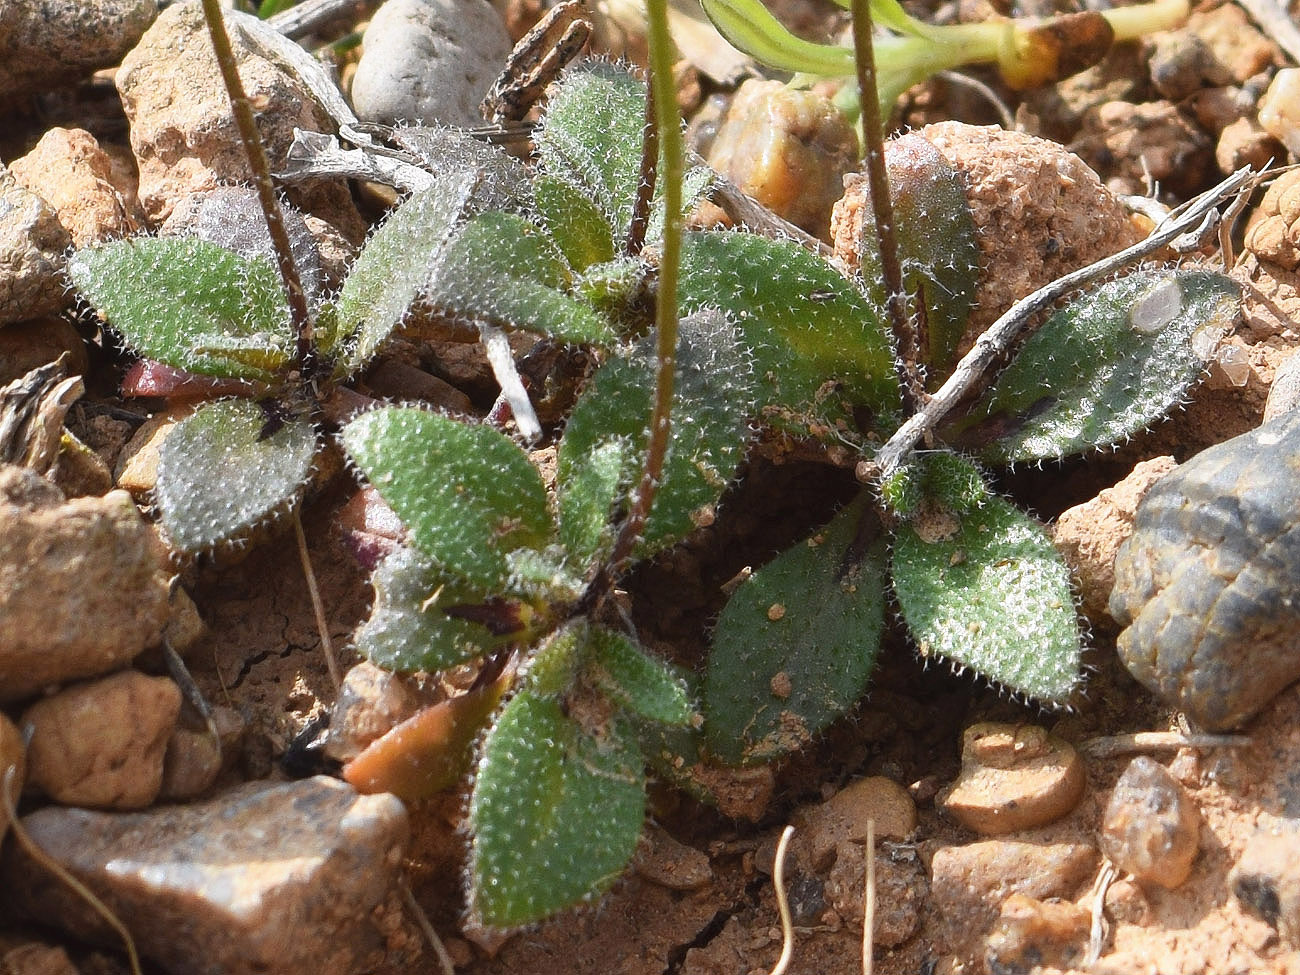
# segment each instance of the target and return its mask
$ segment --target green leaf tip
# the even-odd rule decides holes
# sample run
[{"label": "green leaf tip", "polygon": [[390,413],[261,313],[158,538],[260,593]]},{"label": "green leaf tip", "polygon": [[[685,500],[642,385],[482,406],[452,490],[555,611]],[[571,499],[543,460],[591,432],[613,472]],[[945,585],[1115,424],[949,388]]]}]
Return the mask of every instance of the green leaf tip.
[{"label": "green leaf tip", "polygon": [[499,431],[415,408],[379,408],[363,414],[346,424],[340,438],[350,457],[411,532],[412,543],[445,570],[470,583],[492,589],[506,586],[511,578],[506,553],[517,547],[544,547],[554,530],[542,479],[521,448]]},{"label": "green leaf tip", "polygon": [[704,682],[705,737],[711,752],[724,762],[737,765],[763,763],[804,746],[861,698],[874,665],[884,627],[886,554],[882,540],[860,549],[863,519],[873,519],[865,492],[813,537],[790,548],[759,569],[737,589],[718,619]]},{"label": "green leaf tip", "polygon": [[72,256],[67,269],[72,283],[135,353],[179,369],[210,376],[271,383],[291,359],[294,343],[283,289],[273,264],[264,257],[246,258],[222,247],[196,238],[161,238],[139,237],[83,248]]},{"label": "green leaf tip", "polygon": [[634,739],[616,725],[598,739],[565,713],[560,701],[523,690],[506,705],[485,740],[470,803],[470,824],[474,835],[470,856],[470,914],[489,928],[511,928],[540,921],[561,910],[599,895],[613,884],[631,859],[642,827],[645,807],[643,757]]},{"label": "green leaf tip", "polygon": [[1003,463],[1055,458],[1121,442],[1158,419],[1179,402],[1201,374],[1210,355],[1239,312],[1240,286],[1223,274],[1194,270],[1146,270],[1112,281],[1070,302],[1035,332],[970,413],[954,427],[959,443],[976,445],[989,462]]},{"label": "green leaf tip", "polygon": [[307,421],[291,419],[265,437],[271,418],[257,402],[236,399],[208,403],[178,423],[161,445],[155,494],[162,529],[170,545],[182,552],[198,554],[246,532],[284,510],[308,480],[318,445],[315,430]]}]

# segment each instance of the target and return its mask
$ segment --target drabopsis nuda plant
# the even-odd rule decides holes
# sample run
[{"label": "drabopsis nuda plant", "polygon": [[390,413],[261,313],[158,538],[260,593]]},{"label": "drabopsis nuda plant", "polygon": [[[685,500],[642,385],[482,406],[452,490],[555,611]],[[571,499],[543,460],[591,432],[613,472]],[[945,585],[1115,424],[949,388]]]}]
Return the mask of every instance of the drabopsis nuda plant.
[{"label": "drabopsis nuda plant", "polygon": [[[766,762],[810,741],[864,694],[894,598],[920,652],[971,669],[1017,694],[1049,703],[1067,700],[1077,685],[1081,637],[1067,571],[1038,523],[990,489],[979,465],[1036,462],[1115,443],[1159,418],[1193,383],[1236,306],[1236,285],[1204,271],[1147,269],[1072,299],[1015,349],[1009,363],[959,414],[951,408],[1008,345],[1028,313],[1015,308],[955,361],[978,270],[973,225],[960,184],[937,152],[895,179],[898,254],[885,236],[854,279],[799,244],[736,230],[683,230],[684,214],[710,182],[707,170],[684,171],[662,3],[650,2],[652,111],[644,84],[624,68],[597,61],[571,68],[549,91],[530,167],[443,132],[439,170],[395,209],[362,251],[338,296],[305,298],[313,324],[305,338],[266,258],[195,241],[127,241],[80,253],[72,264],[75,283],[135,350],[186,371],[244,381],[252,395],[205,405],[173,433],[159,478],[160,518],[170,538],[191,549],[210,545],[280,504],[303,483],[316,447],[319,393],[363,368],[416,302],[480,330],[490,345],[504,328],[590,349],[598,363],[569,412],[556,447],[553,485],[514,438],[488,424],[415,406],[380,406],[349,419],[338,435],[349,459],[407,527],[407,541],[376,568],[374,611],[355,636],[359,652],[394,671],[439,671],[479,661],[481,681],[435,716],[440,732],[407,726],[405,771],[368,782],[416,798],[455,782],[458,765],[444,751],[484,727],[469,806],[471,915],[489,928],[526,925],[609,888],[631,858],[645,816],[645,768]],[[619,612],[613,586],[632,562],[660,552],[712,518],[757,426],[818,440],[859,457],[865,488],[822,529],[752,573],[722,610],[702,677],[679,672],[645,649]],[[1043,289],[1026,307],[1039,310],[1075,291],[1086,275]],[[901,335],[893,309],[904,290],[912,299],[911,335]],[[256,500],[246,511],[215,500],[233,492]],[[411,742],[428,742],[428,759],[410,755]]]}]

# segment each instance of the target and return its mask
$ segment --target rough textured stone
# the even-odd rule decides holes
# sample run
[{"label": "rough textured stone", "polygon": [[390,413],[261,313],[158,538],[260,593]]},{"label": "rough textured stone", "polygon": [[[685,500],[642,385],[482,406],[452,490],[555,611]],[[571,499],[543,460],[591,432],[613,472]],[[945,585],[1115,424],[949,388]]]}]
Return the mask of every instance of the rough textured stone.
[{"label": "rough textured stone", "polygon": [[40,196],[56,211],[58,220],[78,248],[98,241],[134,234],[142,229],[143,217],[133,193],[120,191],[114,182],[116,177],[112,160],[100,148],[94,136],[85,130],[55,127],[47,130],[32,151],[10,164],[11,172],[20,184]]},{"label": "rough textured stone", "polygon": [[158,794],[162,778],[164,753],[179,712],[182,694],[170,679],[150,677],[135,671],[126,671],[97,680],[75,684],[31,705],[22,716],[22,725],[31,729],[29,783],[60,803],[110,809],[139,809],[151,804]]},{"label": "rough textured stone", "polygon": [[1112,191],[1131,194],[1145,194],[1148,180],[1158,181],[1163,189],[1180,197],[1192,196],[1215,179],[1217,169],[1210,137],[1181,112],[1178,105],[1168,101],[1137,103],[1116,101],[1105,103],[1085,113],[1081,130],[1069,148],[1095,168],[1108,174],[1106,184]]},{"label": "rough textured stone", "polygon": [[1287,147],[1293,157],[1300,156],[1300,68],[1285,68],[1275,75],[1259,104],[1258,117],[1263,128]]},{"label": "rough textured stone", "polygon": [[111,672],[159,641],[168,618],[168,572],[165,555],[152,529],[142,520],[126,492],[114,491],[101,498],[82,498],[62,503],[57,488],[21,468],[0,467],[0,580],[0,700],[15,700],[35,693],[50,684]]},{"label": "rough textured stone", "polygon": [[[162,223],[179,199],[191,193],[215,189],[219,184],[246,181],[249,176],[246,156],[235,127],[199,5],[191,0],[167,8],[123,62],[115,78],[131,128],[131,145],[139,167],[139,199],[150,221]],[[240,75],[250,99],[258,106],[258,126],[273,172],[283,165],[295,128],[320,132],[332,131],[332,121],[303,85],[274,63],[251,51],[236,31],[231,31]],[[291,188],[287,194],[292,201],[332,223],[351,240],[364,235],[364,226],[345,186],[337,181],[322,181],[305,188]],[[228,26],[250,16],[226,11]]]},{"label": "rough textured stone", "polygon": [[[281,784],[252,783],[211,801],[132,814],[111,814],[51,807],[33,813],[22,820],[36,844],[88,886],[128,925],[140,951],[166,971],[183,975],[346,975],[372,969],[383,943],[370,914],[389,891],[402,859],[408,821],[402,803],[388,795],[358,796],[343,783],[320,777]],[[78,897],[12,846],[0,867],[0,888],[25,917],[37,916],[77,938],[118,944],[112,930]]]},{"label": "rough textured stone", "polygon": [[[10,782],[10,796],[16,805],[18,796],[26,779],[26,759],[23,738],[14,724],[4,715],[0,713],[0,788],[4,788],[6,781]],[[8,831],[9,821],[6,809],[0,803],[0,844]]]},{"label": "rough textured stone", "polygon": [[1037,827],[1061,818],[1072,811],[1082,797],[1086,783],[1084,763],[1073,746],[1038,726],[983,722],[970,726],[963,734],[962,766],[958,778],[939,801],[943,811],[974,831],[991,836]]},{"label": "rough textured stone", "polygon": [[794,815],[794,824],[800,829],[796,836],[796,853],[806,851],[813,866],[820,869],[826,867],[838,846],[846,842],[862,843],[866,840],[868,820],[874,821],[875,837],[880,838],[904,839],[916,828],[916,809],[912,798],[902,786],[885,777],[868,777],[854,781],[823,803],[801,809]]},{"label": "rough textured stone", "polygon": [[57,312],[67,301],[62,273],[65,253],[71,242],[52,207],[36,194],[22,186],[8,169],[0,164],[0,325],[39,317]]},{"label": "rough textured stone", "polygon": [[1300,846],[1300,820],[1284,819],[1262,828],[1251,838],[1229,877],[1229,886],[1243,910],[1259,918],[1277,930],[1293,952],[1300,949],[1300,860],[1296,857]]},{"label": "rough textured stone", "polygon": [[406,679],[364,660],[350,669],[345,676],[331,712],[329,730],[325,750],[329,756],[346,763],[354,758],[371,743],[414,714],[430,700],[421,696]]},{"label": "rough textured stone", "polygon": [[365,33],[363,52],[352,81],[351,95],[357,116],[366,121],[390,124],[400,121],[445,124],[470,127],[483,124],[478,105],[503,67],[512,45],[500,14],[485,0],[389,0],[375,15]]},{"label": "rough textured stone", "polygon": [[157,0],[8,0],[0,6],[0,103],[85,78],[98,69],[117,64],[124,54],[133,47],[157,14]]},{"label": "rough textured stone", "polygon": [[64,352],[68,353],[68,375],[84,375],[88,367],[88,358],[84,341],[71,322],[61,318],[42,318],[10,325],[0,328],[0,387],[24,376],[30,371],[58,359]]},{"label": "rough textured stone", "polygon": [[968,952],[978,947],[982,938],[998,917],[1000,906],[1011,894],[1018,893],[1041,900],[1053,897],[1071,897],[1093,877],[1097,863],[1097,852],[1092,846],[1072,843],[1043,845],[1002,840],[990,840],[961,846],[945,847],[935,852],[931,866],[931,887],[933,903],[939,915],[939,936],[953,952]]},{"label": "rough textured stone", "polygon": [[999,975],[1026,975],[1042,966],[1069,968],[1082,959],[1087,947],[1091,923],[1089,912],[1069,902],[1043,902],[1015,892],[1003,903],[996,925],[986,944],[985,961],[988,970]]},{"label": "rough textured stone", "polygon": [[1191,799],[1166,768],[1149,757],[1139,756],[1130,763],[1116,784],[1106,808],[1100,838],[1101,848],[1120,870],[1132,874],[1140,883],[1155,884],[1172,890],[1187,879],[1199,848],[1200,814]]},{"label": "rough textured stone", "polygon": [[677,840],[662,829],[650,828],[643,835],[643,841],[634,862],[636,872],[649,881],[673,890],[695,890],[706,886],[714,878],[708,855]]},{"label": "rough textured stone", "polygon": [[[876,909],[872,943],[886,947],[895,947],[910,939],[920,927],[922,906],[929,892],[923,866],[913,846],[901,844],[880,844],[875,854]],[[864,914],[865,866],[865,846],[859,843],[842,843],[837,849],[835,863],[828,876],[825,893],[835,911],[845,920],[861,926]]]}]

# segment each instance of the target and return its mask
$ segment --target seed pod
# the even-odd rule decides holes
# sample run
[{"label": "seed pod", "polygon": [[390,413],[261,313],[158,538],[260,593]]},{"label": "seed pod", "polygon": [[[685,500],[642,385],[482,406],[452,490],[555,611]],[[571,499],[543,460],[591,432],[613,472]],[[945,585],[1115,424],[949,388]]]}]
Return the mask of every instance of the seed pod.
[{"label": "seed pod", "polygon": [[1300,673],[1300,413],[1292,413],[1206,450],[1157,483],[1137,509],[1134,535],[1120,548],[1115,565],[1116,583],[1109,602],[1111,613],[1125,628],[1117,647],[1124,663],[1138,680],[1209,730],[1229,729],[1249,719]]}]

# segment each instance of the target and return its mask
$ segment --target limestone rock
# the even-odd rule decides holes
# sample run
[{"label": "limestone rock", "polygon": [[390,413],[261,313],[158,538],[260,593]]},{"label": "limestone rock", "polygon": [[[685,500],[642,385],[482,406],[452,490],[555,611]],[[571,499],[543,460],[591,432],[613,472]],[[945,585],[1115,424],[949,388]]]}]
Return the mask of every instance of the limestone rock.
[{"label": "limestone rock", "polygon": [[355,111],[361,120],[386,124],[402,121],[473,127],[484,121],[477,107],[502,69],[512,46],[502,18],[485,0],[390,0],[377,11],[365,33],[363,52],[352,81],[351,93]]},{"label": "limestone rock", "polygon": [[106,673],[119,668],[145,649],[158,643],[168,619],[168,571],[164,554],[152,529],[142,520],[126,492],[113,491],[101,498],[80,498],[63,503],[57,488],[24,469],[0,466],[0,565],[0,701],[16,700],[63,681]]},{"label": "limestone rock", "polygon": [[[229,101],[222,84],[200,6],[191,0],[167,8],[124,60],[115,80],[130,124],[131,144],[140,171],[139,199],[149,219],[156,224],[166,219],[177,201],[188,194],[249,180],[247,159],[231,115]],[[230,31],[240,75],[251,101],[258,106],[258,127],[274,172],[282,167],[296,128],[317,132],[332,132],[333,122],[303,84],[280,66],[252,51],[235,28]],[[350,240],[364,235],[364,226],[345,186],[337,181],[322,181],[309,188],[288,190],[291,201],[336,225]],[[252,16],[226,11],[228,28]]]},{"label": "limestone rock", "polygon": [[22,725],[31,730],[29,783],[63,804],[115,809],[138,809],[154,802],[162,780],[164,752],[179,712],[182,694],[168,678],[154,678],[135,671],[126,671],[97,680],[75,684],[31,705],[22,716]]},{"label": "limestone rock", "polygon": [[59,311],[67,301],[62,273],[65,253],[71,242],[52,207],[39,196],[22,186],[8,169],[0,164],[0,325],[39,317]]},{"label": "limestone rock", "polygon": [[1293,157],[1300,156],[1300,110],[1297,106],[1300,99],[1300,68],[1284,68],[1275,75],[1259,104],[1258,117],[1263,128],[1285,145]]},{"label": "limestone rock", "polygon": [[[182,975],[344,975],[373,969],[384,945],[370,914],[390,890],[401,862],[408,831],[405,808],[392,795],[359,796],[339,781],[319,777],[280,784],[252,783],[210,801],[127,814],[49,807],[24,817],[23,825],[42,849],[94,891],[128,925],[139,949],[163,970]],[[0,885],[21,915],[55,925],[74,938],[117,944],[116,934],[78,897],[11,845],[0,867]]]},{"label": "limestone rock", "polygon": [[0,4],[0,102],[78,81],[98,69],[115,65],[136,43],[157,14],[157,0],[17,0]]},{"label": "limestone rock", "polygon": [[[904,844],[880,844],[875,853],[876,910],[872,942],[883,947],[895,947],[909,940],[921,927],[921,911],[929,891],[922,863],[914,848]],[[837,848],[835,862],[828,876],[825,892],[833,908],[845,920],[861,925],[864,917],[865,849],[863,844],[845,842]]]},{"label": "limestone rock", "polygon": [[85,130],[55,127],[48,130],[31,151],[11,164],[9,168],[19,183],[41,197],[56,211],[58,220],[78,248],[99,241],[135,234],[142,229],[143,215],[132,193],[120,190],[115,184],[115,167],[93,135]]},{"label": "limestone rock", "polygon": [[1004,902],[996,925],[986,944],[985,960],[988,970],[1003,975],[1026,975],[1042,966],[1069,968],[1081,961],[1087,948],[1091,924],[1089,912],[1068,901],[1050,902],[1037,900],[1016,892]]},{"label": "limestone rock", "polygon": [[916,828],[917,815],[914,802],[906,789],[889,779],[882,777],[867,777],[852,782],[825,802],[805,808],[795,814],[794,823],[798,829],[796,845],[801,851],[806,850],[813,866],[820,869],[828,865],[837,848],[844,843],[864,843],[867,837],[867,822],[873,820],[876,839],[904,839]]},{"label": "limestone rock", "polygon": [[1037,726],[983,722],[970,726],[963,735],[962,767],[957,779],[940,801],[941,809],[970,829],[991,836],[1037,827],[1061,818],[1072,811],[1082,797],[1086,783],[1084,762],[1072,745]]},{"label": "limestone rock", "polygon": [[1120,870],[1132,874],[1140,883],[1155,884],[1172,890],[1187,879],[1199,849],[1200,814],[1191,799],[1166,768],[1147,756],[1139,756],[1132,761],[1118,780],[1106,808],[1100,839],[1101,848]]}]

